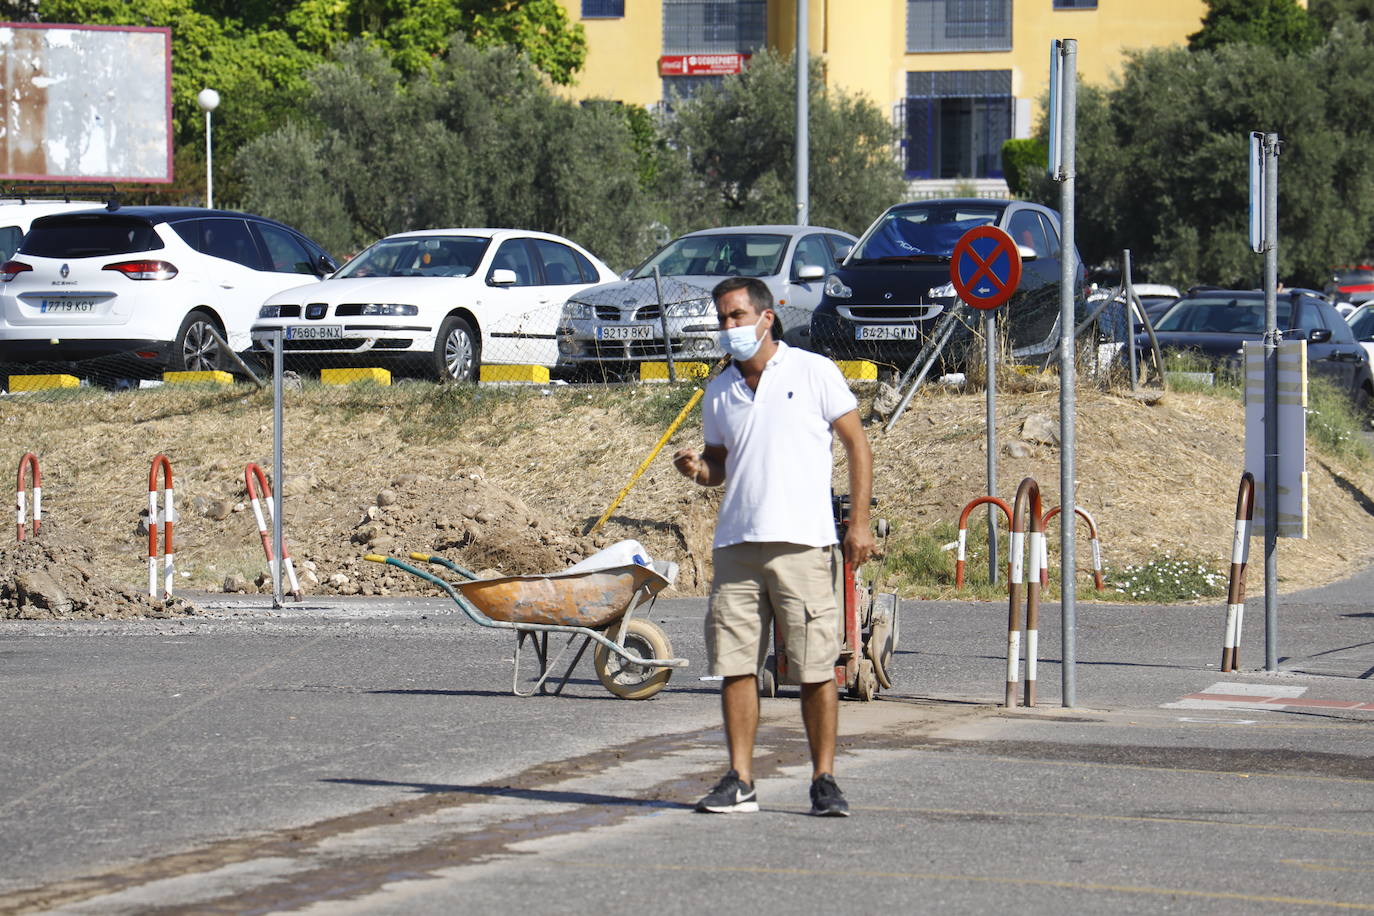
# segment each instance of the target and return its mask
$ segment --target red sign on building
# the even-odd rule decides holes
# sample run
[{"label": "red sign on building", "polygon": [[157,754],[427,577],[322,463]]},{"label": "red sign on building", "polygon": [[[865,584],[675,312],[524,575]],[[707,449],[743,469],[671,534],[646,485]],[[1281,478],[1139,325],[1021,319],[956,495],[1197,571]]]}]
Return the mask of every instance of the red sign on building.
[{"label": "red sign on building", "polygon": [[746,54],[728,53],[718,54],[664,55],[660,57],[659,68],[661,76],[692,76],[725,75],[742,72],[750,56]]}]

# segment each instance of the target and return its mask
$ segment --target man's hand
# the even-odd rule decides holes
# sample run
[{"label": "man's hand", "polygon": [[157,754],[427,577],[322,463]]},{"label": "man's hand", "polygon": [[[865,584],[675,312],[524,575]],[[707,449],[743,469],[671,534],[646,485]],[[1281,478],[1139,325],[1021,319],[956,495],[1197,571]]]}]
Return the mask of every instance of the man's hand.
[{"label": "man's hand", "polygon": [[700,475],[704,468],[704,461],[695,449],[689,447],[679,450],[673,457],[673,464],[680,473],[696,482],[700,482]]},{"label": "man's hand", "polygon": [[851,520],[842,545],[843,554],[846,560],[856,567],[864,563],[872,554],[876,542],[867,518],[863,518],[863,524],[858,524],[855,520]]},{"label": "man's hand", "polygon": [[723,483],[725,479],[726,449],[722,446],[707,443],[702,454],[691,448],[684,448],[675,453],[673,460],[675,468],[682,474],[702,486],[717,486]]}]

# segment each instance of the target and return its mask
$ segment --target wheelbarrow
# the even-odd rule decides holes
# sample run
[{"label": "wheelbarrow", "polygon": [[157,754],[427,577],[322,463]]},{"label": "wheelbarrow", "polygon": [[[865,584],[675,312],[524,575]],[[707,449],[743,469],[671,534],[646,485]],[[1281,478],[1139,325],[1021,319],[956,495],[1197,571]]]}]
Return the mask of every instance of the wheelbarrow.
[{"label": "wheelbarrow", "polygon": [[[674,668],[687,667],[688,659],[674,658],[668,636],[654,622],[631,615],[651,607],[658,593],[673,582],[676,564],[623,561],[634,542],[621,542],[560,573],[485,579],[441,556],[412,552],[409,559],[446,568],[462,579],[454,583],[392,556],[368,555],[364,559],[392,566],[430,582],[448,594],[468,618],[480,626],[516,632],[512,692],[518,696],[561,693],[588,647],[594,644],[593,663],[600,683],[614,695],[628,699],[649,699],[665,687]],[[535,682],[526,690],[520,690],[521,651],[527,638],[533,645],[537,668]],[[552,690],[545,684],[573,645],[577,650]],[[548,641],[551,634],[567,634],[567,642],[550,659]]]}]

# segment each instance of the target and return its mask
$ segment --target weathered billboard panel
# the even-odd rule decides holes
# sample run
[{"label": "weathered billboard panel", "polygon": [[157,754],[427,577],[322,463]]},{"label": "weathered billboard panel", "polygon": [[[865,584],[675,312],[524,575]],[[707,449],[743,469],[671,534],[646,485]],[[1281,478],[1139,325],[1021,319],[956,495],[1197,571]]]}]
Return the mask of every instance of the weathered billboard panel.
[{"label": "weathered billboard panel", "polygon": [[172,148],[170,28],[0,23],[0,100],[4,104],[0,122],[0,179],[42,180],[169,182],[173,179]]}]

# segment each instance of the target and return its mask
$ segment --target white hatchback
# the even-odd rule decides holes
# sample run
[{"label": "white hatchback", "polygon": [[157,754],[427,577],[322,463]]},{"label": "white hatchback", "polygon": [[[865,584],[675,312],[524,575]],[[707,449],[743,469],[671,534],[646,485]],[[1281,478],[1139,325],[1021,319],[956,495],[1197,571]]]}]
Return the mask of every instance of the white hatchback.
[{"label": "white hatchback", "polygon": [[317,280],[337,267],[320,246],[284,224],[248,214],[198,208],[139,206],[74,212],[35,219],[19,250],[0,267],[0,362],[11,364],[72,364],[90,360],[122,377],[155,375],[164,370],[231,369],[219,340],[223,338],[236,353],[250,348],[249,330],[262,302],[274,292]]},{"label": "white hatchback", "polygon": [[573,242],[559,236],[531,231],[462,228],[415,231],[388,236],[368,247],[322,284],[279,293],[266,300],[252,329],[254,350],[269,355],[276,330],[282,330],[284,361],[293,369],[315,371],[326,367],[393,368],[440,380],[476,380],[481,364],[527,364],[551,367],[557,362],[557,327],[565,300],[585,288],[614,280],[615,275],[604,263]]}]

